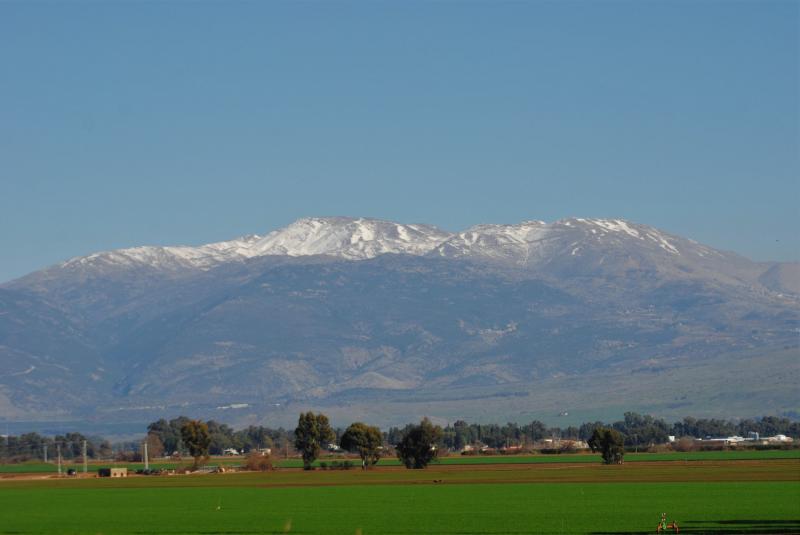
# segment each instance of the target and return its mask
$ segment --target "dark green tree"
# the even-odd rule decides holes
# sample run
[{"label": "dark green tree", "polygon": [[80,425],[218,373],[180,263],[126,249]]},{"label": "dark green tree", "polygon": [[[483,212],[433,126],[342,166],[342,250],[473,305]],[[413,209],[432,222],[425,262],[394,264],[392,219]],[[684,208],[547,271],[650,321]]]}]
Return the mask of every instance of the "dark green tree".
[{"label": "dark green tree", "polygon": [[351,452],[358,453],[362,460],[362,469],[367,469],[368,467],[377,463],[381,456],[382,448],[382,435],[379,428],[367,425],[361,422],[357,422],[350,425],[342,435],[340,444],[343,449]]},{"label": "dark green tree", "polygon": [[597,427],[594,431],[588,443],[593,452],[600,451],[604,464],[622,464],[624,453],[624,436],[614,429],[603,427]]},{"label": "dark green tree", "polygon": [[183,426],[191,420],[185,416],[180,416],[169,421],[161,419],[148,425],[148,434],[155,434],[162,443],[166,454],[171,455],[176,452],[182,453],[185,446],[182,442],[181,437],[181,431]]},{"label": "dark green tree", "polygon": [[433,460],[437,457],[439,445],[443,436],[443,432],[441,427],[433,425],[429,419],[425,418],[417,425],[409,428],[396,448],[398,457],[408,469],[420,469],[424,468]]},{"label": "dark green tree", "polygon": [[211,438],[207,424],[199,420],[190,420],[181,427],[181,436],[183,443],[188,450],[190,454],[194,459],[193,468],[196,469],[201,465],[203,460],[207,459]]},{"label": "dark green tree", "polygon": [[335,440],[335,434],[331,428],[327,417],[322,414],[314,414],[310,411],[304,414],[301,413],[298,421],[298,425],[295,431],[295,447],[302,455],[305,470],[310,470],[314,461],[319,455],[321,444]]}]

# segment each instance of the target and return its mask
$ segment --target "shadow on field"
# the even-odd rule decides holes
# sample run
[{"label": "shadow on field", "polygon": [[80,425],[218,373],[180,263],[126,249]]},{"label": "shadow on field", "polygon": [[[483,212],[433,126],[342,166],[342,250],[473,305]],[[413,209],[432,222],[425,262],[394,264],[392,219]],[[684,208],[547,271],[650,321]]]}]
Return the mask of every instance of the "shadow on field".
[{"label": "shadow on field", "polygon": [[[680,529],[680,533],[718,535],[782,535],[791,534],[800,535],[800,519],[794,520],[755,520],[742,519],[738,520],[690,521],[678,522]],[[655,525],[653,529],[642,531],[595,531],[590,535],[642,535],[656,533]],[[668,529],[662,533],[669,534],[675,531]]]}]

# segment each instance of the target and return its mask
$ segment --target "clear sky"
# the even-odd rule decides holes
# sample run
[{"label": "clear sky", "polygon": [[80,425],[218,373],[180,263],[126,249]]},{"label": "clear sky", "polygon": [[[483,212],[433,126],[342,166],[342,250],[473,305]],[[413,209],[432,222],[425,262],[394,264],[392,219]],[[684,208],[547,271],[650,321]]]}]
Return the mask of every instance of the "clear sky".
[{"label": "clear sky", "polygon": [[619,217],[654,226],[760,260],[800,260],[799,2],[764,1],[368,2],[0,2],[0,282],[64,259],[100,250],[147,244],[198,244],[269,231],[308,215],[353,215],[435,224],[454,231],[482,222],[550,221],[568,216]]}]

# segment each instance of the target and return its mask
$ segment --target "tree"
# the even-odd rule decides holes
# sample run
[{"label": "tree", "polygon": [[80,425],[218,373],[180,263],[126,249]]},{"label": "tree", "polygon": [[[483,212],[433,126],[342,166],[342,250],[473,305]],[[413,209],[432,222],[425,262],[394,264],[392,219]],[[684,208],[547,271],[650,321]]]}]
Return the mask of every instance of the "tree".
[{"label": "tree", "polygon": [[603,459],[604,464],[622,464],[624,453],[624,439],[621,433],[614,429],[603,427],[597,427],[594,431],[588,443],[593,452],[600,451]]},{"label": "tree", "polygon": [[433,460],[438,456],[438,445],[442,439],[443,435],[441,427],[433,425],[429,419],[425,418],[416,426],[411,426],[402,439],[396,448],[398,457],[407,468],[420,469],[424,468]]},{"label": "tree", "polygon": [[113,448],[111,443],[107,440],[103,439],[98,446],[96,453],[99,458],[104,459],[108,459],[113,457]]},{"label": "tree", "polygon": [[145,441],[147,445],[148,449],[148,458],[155,458],[162,457],[165,451],[164,446],[158,434],[150,432],[146,436]]},{"label": "tree", "polygon": [[305,470],[310,470],[314,461],[318,457],[320,450],[320,445],[330,441],[335,440],[335,434],[331,428],[327,417],[322,414],[314,414],[310,411],[304,414],[301,413],[298,421],[298,425],[295,431],[295,447],[302,455]]},{"label": "tree", "polygon": [[191,420],[185,416],[180,416],[169,421],[161,419],[148,425],[148,434],[155,434],[162,443],[166,454],[171,455],[176,452],[183,453],[184,446],[181,439],[182,427]]},{"label": "tree", "polygon": [[342,448],[348,451],[358,453],[362,460],[362,469],[367,469],[369,466],[377,463],[381,456],[382,444],[382,435],[379,428],[367,425],[361,422],[357,422],[350,425],[343,434],[340,443]]},{"label": "tree", "polygon": [[190,454],[194,459],[193,468],[196,469],[201,465],[201,459],[207,459],[209,447],[211,439],[207,424],[199,420],[190,420],[181,427],[181,437],[184,444],[188,449]]}]

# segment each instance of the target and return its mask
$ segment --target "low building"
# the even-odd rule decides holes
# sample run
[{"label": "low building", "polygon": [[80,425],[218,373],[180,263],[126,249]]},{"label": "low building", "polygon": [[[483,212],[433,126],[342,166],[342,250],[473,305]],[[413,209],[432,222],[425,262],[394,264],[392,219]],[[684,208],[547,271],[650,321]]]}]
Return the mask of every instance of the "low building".
[{"label": "low building", "polygon": [[769,443],[789,443],[794,442],[792,438],[782,434],[779,434],[774,436],[768,437],[767,436],[765,440]]},{"label": "low building", "polygon": [[128,469],[125,467],[120,468],[100,468],[98,471],[98,477],[110,477],[112,478],[127,477],[128,473]]},{"label": "low building", "polygon": [[719,437],[715,438],[709,437],[701,440],[702,443],[707,444],[715,444],[727,446],[734,445],[745,442],[746,438],[739,436],[730,436],[728,437]]}]

